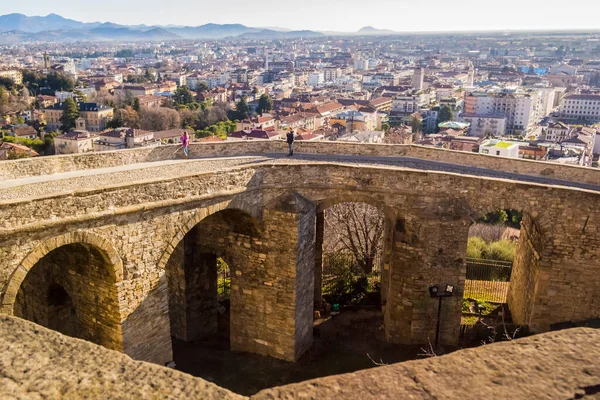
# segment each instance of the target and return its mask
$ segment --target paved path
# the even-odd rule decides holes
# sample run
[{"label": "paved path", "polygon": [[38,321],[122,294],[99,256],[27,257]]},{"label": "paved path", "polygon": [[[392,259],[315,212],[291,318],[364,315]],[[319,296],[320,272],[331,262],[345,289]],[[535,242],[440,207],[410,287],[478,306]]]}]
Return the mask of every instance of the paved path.
[{"label": "paved path", "polygon": [[169,160],[136,164],[132,164],[100,169],[84,170],[41,176],[36,176],[0,182],[0,200],[7,201],[96,188],[113,185],[126,184],[152,179],[163,179],[221,170],[242,166],[279,163],[303,163],[332,162],[358,166],[382,166],[425,171],[437,171],[455,173],[465,175],[507,179],[518,181],[586,189],[600,192],[600,185],[563,181],[546,177],[532,176],[494,170],[405,157],[387,157],[344,155],[331,155],[297,154],[293,157],[287,157],[283,154],[251,154],[244,156],[204,158],[185,160]]}]

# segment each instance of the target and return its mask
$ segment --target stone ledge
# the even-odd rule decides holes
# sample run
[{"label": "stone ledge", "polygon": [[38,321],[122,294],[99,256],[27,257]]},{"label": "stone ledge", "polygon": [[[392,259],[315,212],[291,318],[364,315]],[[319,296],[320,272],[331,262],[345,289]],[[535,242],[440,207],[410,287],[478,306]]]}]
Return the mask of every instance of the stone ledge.
[{"label": "stone ledge", "polygon": [[124,354],[104,348],[82,340],[70,338],[24,320],[13,317],[0,316],[0,398],[5,399],[165,399],[238,399],[244,398],[218,386],[187,374],[157,365],[133,360]]},{"label": "stone ledge", "polygon": [[295,384],[264,390],[255,395],[254,399],[439,399],[551,399],[593,398],[588,396],[600,396],[600,330],[578,328],[564,331],[547,333],[517,340],[458,351],[448,355],[407,362],[341,375],[322,378]]},{"label": "stone ledge", "polygon": [[[552,399],[597,398],[600,394],[600,330],[576,328],[564,331],[542,334],[523,339],[459,351],[448,355],[375,368],[354,373],[322,378],[300,383],[264,390],[255,395],[252,399],[432,399],[436,398],[457,399]],[[174,370],[143,362],[133,361],[127,356],[84,341],[70,338],[18,318],[0,316],[0,399],[76,399],[91,398],[114,399],[149,398],[190,399],[241,399],[245,398],[203,380]]]}]

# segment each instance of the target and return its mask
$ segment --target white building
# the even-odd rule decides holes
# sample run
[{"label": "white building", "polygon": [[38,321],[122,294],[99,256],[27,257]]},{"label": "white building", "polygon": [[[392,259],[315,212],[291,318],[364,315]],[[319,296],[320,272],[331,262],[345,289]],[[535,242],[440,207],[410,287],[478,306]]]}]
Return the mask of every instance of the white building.
[{"label": "white building", "polygon": [[600,121],[600,95],[592,95],[573,94],[565,96],[562,100],[559,110],[560,117],[567,120],[577,121],[596,122]]},{"label": "white building", "polygon": [[462,121],[470,123],[470,127],[468,133],[469,136],[484,137],[491,135],[496,137],[503,136],[506,128],[506,118],[504,114],[490,114],[486,115],[468,114],[463,114],[461,117]]},{"label": "white building", "polygon": [[[55,94],[56,99],[60,102],[64,102],[67,98],[75,98],[75,94],[74,92],[62,91],[56,91]],[[75,91],[79,91],[83,95],[87,97],[85,98],[90,98],[96,95],[96,91],[95,88],[76,88]]]},{"label": "white building", "polygon": [[327,82],[333,82],[335,81],[342,76],[341,68],[337,67],[327,67],[326,69],[325,67],[323,71],[324,75],[324,81]]},{"label": "white building", "polygon": [[464,108],[465,114],[478,115],[503,114],[506,118],[506,133],[512,134],[518,131],[523,133],[527,132],[546,115],[546,108],[550,101],[543,96],[548,96],[550,92],[539,90],[535,90],[525,91],[521,89],[513,88],[504,88],[478,92],[470,92],[465,95]]},{"label": "white building", "polygon": [[542,136],[542,140],[546,141],[551,142],[559,143],[571,137],[573,130],[571,127],[561,122],[557,122],[549,124],[544,133]]},{"label": "white building", "polygon": [[325,81],[323,72],[314,72],[309,74],[308,78],[307,83],[309,86],[316,87],[322,86]]},{"label": "white building", "polygon": [[480,146],[479,151],[480,154],[485,154],[513,158],[519,158],[519,145],[516,143],[501,141],[493,139],[484,141]]},{"label": "white building", "polygon": [[399,95],[395,97],[392,103],[391,112],[406,113],[410,114],[421,110],[420,109],[429,103],[431,99],[427,94],[423,93],[416,93],[418,94],[403,95]]}]

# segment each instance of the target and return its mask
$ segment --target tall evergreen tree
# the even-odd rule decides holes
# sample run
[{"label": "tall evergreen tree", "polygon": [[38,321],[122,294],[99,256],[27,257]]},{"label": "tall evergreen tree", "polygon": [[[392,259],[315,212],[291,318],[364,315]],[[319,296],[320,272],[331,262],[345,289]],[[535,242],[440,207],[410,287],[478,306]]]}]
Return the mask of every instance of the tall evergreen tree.
[{"label": "tall evergreen tree", "polygon": [[135,97],[133,101],[133,108],[136,112],[140,112],[140,107],[141,109],[140,102],[140,101],[138,97]]},{"label": "tall evergreen tree", "polygon": [[243,120],[248,115],[249,109],[248,104],[245,97],[242,97],[238,103],[236,105],[236,113],[239,120]]},{"label": "tall evergreen tree", "polygon": [[179,87],[176,91],[173,97],[175,103],[179,105],[186,105],[191,103],[194,102],[194,97],[190,90],[186,85]]},{"label": "tall evergreen tree", "polygon": [[272,110],[273,106],[273,101],[270,96],[266,94],[262,94],[259,99],[258,107],[257,109],[257,113],[262,114],[267,111],[268,111]]},{"label": "tall evergreen tree", "polygon": [[438,124],[441,123],[454,120],[454,116],[452,108],[448,105],[443,105],[445,106],[442,106],[438,115],[438,121],[437,119]]},{"label": "tall evergreen tree", "polygon": [[67,98],[65,102],[65,107],[62,115],[60,121],[62,124],[61,129],[64,133],[74,128],[76,124],[76,120],[79,116],[79,110],[78,106],[72,98]]}]

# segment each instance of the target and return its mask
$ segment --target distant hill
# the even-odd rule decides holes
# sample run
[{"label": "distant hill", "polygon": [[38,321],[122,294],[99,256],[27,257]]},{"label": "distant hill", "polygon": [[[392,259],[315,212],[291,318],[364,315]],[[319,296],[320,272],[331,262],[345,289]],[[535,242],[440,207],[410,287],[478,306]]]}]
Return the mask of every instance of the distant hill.
[{"label": "distant hill", "polygon": [[0,16],[0,32],[15,31],[19,31],[29,33],[58,30],[68,30],[89,28],[93,28],[100,25],[100,23],[85,23],[69,19],[67,19],[55,14],[50,14],[44,17],[42,16],[35,16],[31,17],[21,14],[10,14],[6,15]]},{"label": "distant hill", "polygon": [[[261,28],[251,27],[240,24],[215,24],[211,23],[199,26],[149,26],[141,24],[128,26],[107,22],[86,23],[66,18],[56,14],[50,14],[46,16],[28,16],[21,14],[9,14],[0,16],[0,44],[11,44],[27,41],[44,41],[61,42],[84,41],[140,41],[144,40],[153,41],[188,39],[209,39],[240,38],[261,40],[323,37],[325,33],[307,30],[299,30],[295,31],[282,28]],[[393,33],[392,31],[380,30],[371,27],[367,27],[352,35],[381,35]]]},{"label": "distant hill", "polygon": [[260,29],[248,27],[241,24],[223,24],[223,25],[211,23],[195,27],[173,27],[165,28],[170,32],[186,39],[221,39],[226,37],[237,36],[248,33],[260,31]]},{"label": "distant hill", "polygon": [[362,35],[391,35],[396,34],[396,32],[391,30],[381,29],[377,29],[371,26],[367,26],[360,29],[357,33],[357,34]]},{"label": "distant hill", "polygon": [[243,34],[238,37],[248,39],[262,40],[260,39],[281,39],[304,38],[310,38],[321,37],[326,36],[322,33],[308,30],[294,31],[283,32],[270,29],[264,29],[257,32],[252,32]]},{"label": "distant hill", "polygon": [[129,28],[127,27],[99,27],[88,31],[87,33],[96,40],[130,40],[134,41],[139,40],[148,40],[152,41],[169,40],[174,40],[182,38],[177,35],[162,28],[154,28],[143,31]]}]

